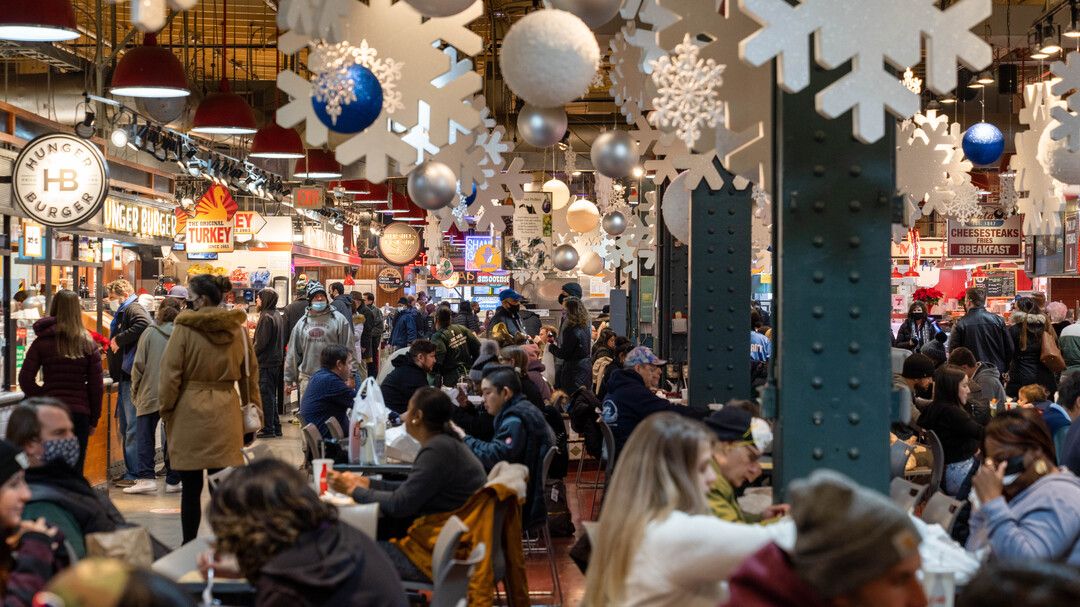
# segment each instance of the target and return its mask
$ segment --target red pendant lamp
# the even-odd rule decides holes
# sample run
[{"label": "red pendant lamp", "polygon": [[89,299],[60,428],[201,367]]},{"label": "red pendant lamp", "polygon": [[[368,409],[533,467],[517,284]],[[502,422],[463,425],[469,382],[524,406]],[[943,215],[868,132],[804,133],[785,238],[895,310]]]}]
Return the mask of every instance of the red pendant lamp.
[{"label": "red pendant lamp", "polygon": [[295,129],[282,127],[274,122],[270,122],[260,129],[254,136],[249,157],[276,159],[299,159],[304,157],[304,147],[300,136]]},{"label": "red pendant lamp", "polygon": [[81,35],[77,28],[77,23],[71,0],[15,0],[4,3],[0,11],[0,39],[27,42],[51,42],[73,40]]},{"label": "red pendant lamp", "polygon": [[142,45],[128,50],[119,61],[113,74],[110,91],[114,95],[149,98],[180,97],[189,95],[190,91],[181,61],[171,52],[157,45],[157,34],[149,33],[144,36]]},{"label": "red pendant lamp", "polygon": [[316,179],[321,180],[338,179],[342,177],[342,167],[331,152],[323,149],[309,149],[306,156],[298,159],[295,165],[294,177],[305,179]]},{"label": "red pendant lamp", "polygon": [[[254,114],[249,104],[238,94],[231,92],[224,68],[218,92],[207,95],[199,105],[194,116],[191,132],[206,135],[246,135],[256,133],[257,129]],[[227,29],[227,0],[223,0],[222,57],[226,57]]]},{"label": "red pendant lamp", "polygon": [[894,264],[892,270],[891,274],[891,278],[896,279],[901,279],[905,276],[899,272],[898,266]]},{"label": "red pendant lamp", "polygon": [[911,265],[905,273],[903,273],[902,277],[919,277],[920,275],[918,271],[916,270],[914,265]]}]

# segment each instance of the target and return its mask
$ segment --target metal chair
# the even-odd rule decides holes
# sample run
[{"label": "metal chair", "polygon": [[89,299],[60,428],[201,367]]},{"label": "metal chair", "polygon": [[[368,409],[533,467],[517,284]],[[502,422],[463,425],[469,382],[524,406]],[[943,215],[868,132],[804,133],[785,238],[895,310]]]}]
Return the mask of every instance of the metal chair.
[{"label": "metal chair", "polygon": [[924,485],[919,485],[906,480],[900,477],[894,477],[890,484],[890,498],[894,503],[906,512],[912,512],[914,508],[921,500],[928,488]]},{"label": "metal chair", "polygon": [[930,449],[932,460],[932,470],[930,482],[928,490],[928,497],[932,498],[941,488],[941,484],[944,478],[944,469],[945,467],[943,447],[939,438],[934,431],[928,430],[924,439]]},{"label": "metal chair", "polygon": [[308,461],[318,458],[323,458],[324,454],[321,434],[318,429],[314,424],[309,423],[301,429],[306,449],[309,455]]},{"label": "metal chair", "polygon": [[[461,598],[465,597],[468,587],[468,575],[464,575],[464,583],[456,579],[452,581],[454,586],[460,586],[459,589],[443,588],[443,583],[447,578],[448,572],[455,561],[454,556],[461,543],[461,537],[470,530],[455,514],[445,522],[436,540],[432,555],[432,583],[404,581],[403,585],[408,592],[417,593],[426,591],[432,593],[431,607],[439,606],[455,607]],[[482,543],[478,545],[481,560],[486,550]],[[475,548],[467,561],[474,564],[480,560],[472,562],[477,552]]]},{"label": "metal chair", "polygon": [[898,440],[890,446],[890,474],[892,479],[902,478],[905,472],[907,463],[909,458],[914,451],[914,447],[902,441]]},{"label": "metal chair", "polygon": [[[595,518],[598,514],[598,506],[604,495],[613,474],[615,463],[615,441],[610,426],[601,419],[600,424],[603,437],[604,453],[603,461],[604,465],[604,479],[602,485],[594,488],[593,497],[590,512],[590,518]],[[597,492],[602,489],[603,493],[600,495],[601,500],[597,500]]]},{"label": "metal chair", "polygon": [[466,607],[469,582],[475,566],[483,561],[486,551],[485,543],[479,542],[466,560],[451,559],[436,581],[432,596],[431,607]]},{"label": "metal chair", "polygon": [[339,520],[360,531],[372,539],[376,539],[377,535],[379,508],[378,502],[369,504],[353,504],[346,506],[338,507]]},{"label": "metal chair", "polygon": [[345,434],[337,418],[331,417],[324,422],[329,433],[332,438],[339,441],[344,440]]},{"label": "metal chair", "polygon": [[[531,537],[527,529],[525,533],[525,545],[524,550],[525,554],[541,554],[546,553],[549,563],[553,587],[551,597],[557,601],[554,605],[561,605],[563,600],[561,588],[561,582],[559,577],[553,543],[551,538],[549,522],[545,516],[544,524],[539,528],[540,537],[536,538]],[[542,471],[543,484],[546,492],[549,482],[549,470],[555,456],[558,452],[558,447],[551,446],[544,457]],[[536,545],[542,541],[544,546]]]},{"label": "metal chair", "polygon": [[953,499],[943,492],[939,491],[930,498],[924,509],[920,518],[925,522],[929,524],[939,524],[947,533],[951,533],[954,524],[964,502]]}]

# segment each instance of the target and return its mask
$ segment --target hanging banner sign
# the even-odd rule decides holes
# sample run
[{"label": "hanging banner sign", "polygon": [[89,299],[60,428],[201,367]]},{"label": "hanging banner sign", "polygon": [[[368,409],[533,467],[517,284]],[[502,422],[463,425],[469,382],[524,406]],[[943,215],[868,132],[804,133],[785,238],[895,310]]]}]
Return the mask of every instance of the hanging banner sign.
[{"label": "hanging banner sign", "polygon": [[1022,233],[1023,217],[1018,215],[1005,219],[991,219],[975,220],[965,224],[950,219],[947,224],[947,250],[949,258],[1010,259],[1016,259],[1022,257]]},{"label": "hanging banner sign", "polygon": [[[940,239],[924,239],[920,238],[918,243],[919,259],[928,259],[935,258],[939,259],[945,256],[946,249],[944,240]],[[911,251],[911,242],[906,238],[899,244],[891,242],[891,256],[894,258],[909,259]]]},{"label": "hanging banner sign", "polygon": [[1064,272],[1069,273],[1077,272],[1078,266],[1078,229],[1078,214],[1074,212],[1065,214],[1064,219]]},{"label": "hanging banner sign", "polygon": [[402,288],[403,284],[403,277],[401,272],[395,268],[383,268],[379,273],[377,277],[377,284],[383,291],[391,293],[395,292]]},{"label": "hanging banner sign", "polygon": [[407,223],[401,222],[394,222],[384,228],[378,242],[378,249],[380,256],[390,264],[402,266],[410,264],[415,260],[420,253],[422,242],[419,233]]},{"label": "hanging banner sign", "polygon": [[463,286],[478,287],[509,287],[511,276],[509,272],[484,273],[472,272],[463,272],[461,276],[460,284]]},{"label": "hanging banner sign", "polygon": [[175,214],[164,210],[116,198],[110,196],[104,203],[103,223],[107,229],[118,232],[142,237],[157,238],[171,238],[175,235],[177,218]]},{"label": "hanging banner sign", "polygon": [[523,200],[515,206],[515,211],[512,224],[514,238],[522,243],[528,243],[533,240],[551,236],[551,220],[550,211],[552,204],[550,192],[527,192]]},{"label": "hanging banner sign", "polygon": [[213,184],[195,206],[194,215],[180,218],[186,238],[186,249],[188,253],[213,253],[230,252],[234,250],[234,219],[239,207],[226,188],[218,184]]},{"label": "hanging banner sign", "polygon": [[61,133],[50,133],[35,138],[26,145],[15,160],[12,176],[12,191],[19,206],[31,219],[46,226],[62,228],[80,225],[98,213],[106,197],[109,186],[107,163],[98,148],[91,142],[75,136]]},{"label": "hanging banner sign", "polygon": [[254,235],[260,232],[267,222],[260,214],[254,211],[238,211],[234,217],[234,235]]},{"label": "hanging banner sign", "polygon": [[44,250],[43,231],[40,225],[26,225],[23,230],[22,249],[19,256],[26,258],[44,258]]}]

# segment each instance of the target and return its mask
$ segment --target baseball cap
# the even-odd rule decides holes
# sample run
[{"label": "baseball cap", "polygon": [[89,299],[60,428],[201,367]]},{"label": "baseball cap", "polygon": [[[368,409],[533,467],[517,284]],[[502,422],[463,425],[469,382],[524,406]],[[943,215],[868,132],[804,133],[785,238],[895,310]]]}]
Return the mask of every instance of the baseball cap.
[{"label": "baseball cap", "polygon": [[407,305],[410,303],[409,302],[408,298],[404,297],[400,297],[397,303],[400,305]]},{"label": "baseball cap", "polygon": [[753,442],[753,436],[751,431],[752,417],[750,412],[739,408],[727,406],[712,413],[703,420],[720,442],[736,442],[740,441]]},{"label": "baseball cap", "polygon": [[183,286],[179,285],[175,285],[168,291],[167,297],[173,298],[181,300],[185,300],[189,297],[189,292],[187,288]]},{"label": "baseball cap", "polygon": [[908,379],[921,379],[933,377],[935,370],[935,363],[933,359],[926,355],[921,353],[914,353],[904,361],[901,376]]},{"label": "baseball cap", "polygon": [[654,354],[650,348],[644,346],[640,346],[633,349],[626,357],[624,367],[632,367],[636,365],[664,365],[667,361],[659,358]]},{"label": "baseball cap", "polygon": [[499,293],[499,301],[504,301],[508,299],[512,299],[517,301],[521,301],[524,297],[513,289],[507,289]]}]

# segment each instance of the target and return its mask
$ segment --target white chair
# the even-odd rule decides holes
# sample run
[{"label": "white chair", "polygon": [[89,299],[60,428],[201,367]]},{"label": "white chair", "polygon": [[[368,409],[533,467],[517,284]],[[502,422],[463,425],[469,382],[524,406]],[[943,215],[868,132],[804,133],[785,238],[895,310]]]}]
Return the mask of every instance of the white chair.
[{"label": "white chair", "polygon": [[151,569],[157,573],[175,581],[196,569],[198,556],[211,548],[213,537],[200,536],[159,559],[151,564]]},{"label": "white chair", "polygon": [[952,528],[960,511],[964,504],[964,502],[956,500],[950,497],[942,491],[937,491],[929,500],[924,509],[920,518],[925,522],[929,524],[939,524],[947,533],[951,533]]},{"label": "white chair", "polygon": [[890,488],[890,497],[893,502],[904,511],[909,513],[913,511],[914,507],[920,502],[927,490],[927,486],[916,484],[899,477],[891,479]]},{"label": "white chair", "polygon": [[443,526],[436,540],[432,555],[432,583],[428,584],[408,581],[403,582],[405,589],[411,592],[428,591],[432,593],[431,607],[455,607],[465,599],[468,590],[469,574],[473,566],[482,560],[486,552],[483,542],[477,545],[466,561],[455,561],[454,556],[461,542],[461,537],[468,532],[468,527],[456,516],[451,516]]},{"label": "white chair", "polygon": [[362,532],[372,539],[376,539],[378,526],[379,506],[376,502],[369,504],[355,504],[339,507],[338,511],[340,520]]},{"label": "white chair", "polygon": [[340,424],[336,418],[332,417],[326,420],[325,422],[328,432],[333,439],[340,441],[344,439],[345,434]]}]

